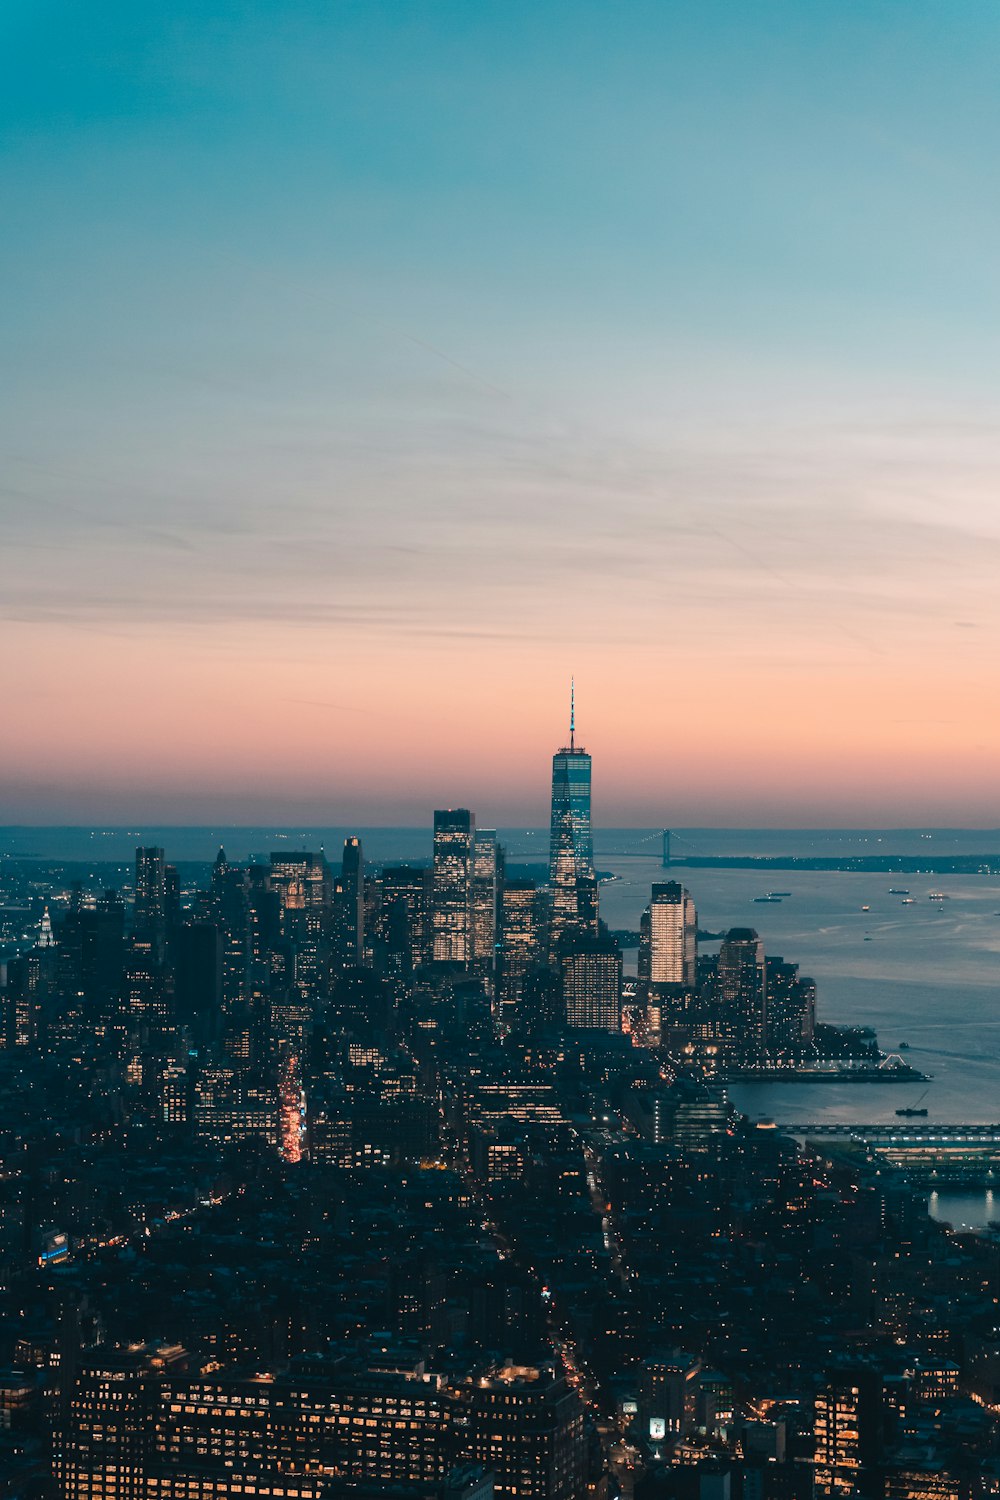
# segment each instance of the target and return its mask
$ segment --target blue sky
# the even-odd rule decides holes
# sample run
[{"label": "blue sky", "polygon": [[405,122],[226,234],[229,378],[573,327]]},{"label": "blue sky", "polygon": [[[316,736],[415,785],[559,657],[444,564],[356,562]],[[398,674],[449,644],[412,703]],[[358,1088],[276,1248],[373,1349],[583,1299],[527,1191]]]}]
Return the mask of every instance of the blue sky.
[{"label": "blue sky", "polygon": [[[173,724],[199,712],[184,690],[205,664],[234,679],[233,722],[266,629],[276,654],[259,672],[266,696],[323,662],[335,702],[377,716],[377,697],[425,673],[436,734],[450,714],[456,767],[467,752],[465,725],[489,709],[480,682],[529,683],[525,739],[552,737],[545,711],[574,667],[597,699],[667,680],[689,725],[707,679],[723,694],[752,670],[764,700],[789,702],[827,746],[830,680],[842,720],[860,714],[842,684],[863,680],[865,706],[892,700],[892,716],[851,740],[864,787],[895,797],[893,723],[911,720],[928,673],[962,679],[942,753],[969,755],[962,794],[915,781],[897,810],[916,813],[921,795],[973,822],[985,814],[978,765],[1000,744],[993,718],[976,717],[997,645],[996,565],[1000,560],[997,333],[1000,9],[989,3],[404,3],[7,5],[2,19],[0,413],[8,639],[4,697],[49,696],[13,746],[0,790],[12,813],[137,812],[144,795],[184,817],[188,794],[159,762],[120,805],[100,774],[119,742],[101,726],[135,678],[129,650],[175,664]],[[93,765],[80,773],[74,746],[52,749],[54,726],[77,711],[51,673],[84,642]],[[849,816],[821,769],[774,803],[774,817]],[[371,819],[361,764],[346,760],[338,795]],[[624,743],[614,751],[638,798],[652,790],[651,756],[632,766]],[[247,767],[247,796],[276,797],[273,766]],[[505,816],[529,810],[528,770],[506,790]],[[717,806],[707,785],[690,789],[690,822]],[[471,704],[454,702],[446,681],[464,671]],[[139,740],[120,751],[131,763],[150,759]]]}]

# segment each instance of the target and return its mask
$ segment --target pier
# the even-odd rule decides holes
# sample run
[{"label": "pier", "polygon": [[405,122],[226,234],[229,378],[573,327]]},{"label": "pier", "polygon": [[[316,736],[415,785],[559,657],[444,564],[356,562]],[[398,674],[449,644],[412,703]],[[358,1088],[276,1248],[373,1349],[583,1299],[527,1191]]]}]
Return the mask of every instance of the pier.
[{"label": "pier", "polygon": [[867,1141],[885,1140],[913,1142],[964,1143],[973,1144],[992,1143],[1000,1147],[1000,1124],[954,1124],[923,1121],[901,1123],[876,1122],[871,1124],[831,1122],[801,1123],[779,1123],[775,1126],[780,1132],[798,1137],[836,1136]]},{"label": "pier", "polygon": [[847,1147],[850,1143],[866,1147],[885,1164],[902,1171],[913,1185],[932,1189],[1000,1186],[1000,1124],[905,1122],[895,1123],[848,1124],[823,1122],[777,1124],[775,1128],[784,1134],[821,1144],[825,1141]]}]

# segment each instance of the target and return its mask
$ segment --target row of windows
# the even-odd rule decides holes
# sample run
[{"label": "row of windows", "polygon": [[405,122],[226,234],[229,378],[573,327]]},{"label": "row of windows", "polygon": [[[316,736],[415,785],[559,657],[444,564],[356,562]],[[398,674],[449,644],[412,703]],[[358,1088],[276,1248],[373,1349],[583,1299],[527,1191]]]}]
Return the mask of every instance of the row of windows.
[{"label": "row of windows", "polygon": [[[314,1401],[305,1396],[299,1399],[294,1391],[287,1399],[282,1396],[230,1394],[213,1390],[195,1394],[195,1402],[179,1400],[170,1404],[170,1411],[175,1414],[224,1416],[230,1414],[226,1408],[241,1406],[252,1408],[251,1412],[239,1412],[238,1415],[248,1415],[256,1412],[265,1415],[272,1411],[296,1413],[303,1408],[321,1413],[338,1414],[347,1403],[356,1413],[378,1415],[382,1413],[416,1415],[435,1414],[441,1411],[440,1403],[429,1402],[425,1399],[392,1396],[378,1397],[362,1397],[359,1401],[348,1398],[346,1403],[331,1398],[328,1402]],[[199,1396],[206,1404],[195,1404]],[[169,1400],[170,1392],[168,1387],[165,1393]]]}]

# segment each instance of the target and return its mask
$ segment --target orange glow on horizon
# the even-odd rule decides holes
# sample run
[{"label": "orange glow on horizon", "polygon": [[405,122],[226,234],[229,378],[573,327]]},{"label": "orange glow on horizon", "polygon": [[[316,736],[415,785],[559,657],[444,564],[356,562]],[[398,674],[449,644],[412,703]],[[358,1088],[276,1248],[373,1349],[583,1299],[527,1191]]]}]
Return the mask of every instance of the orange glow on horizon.
[{"label": "orange glow on horizon", "polygon": [[402,645],[355,632],[337,638],[293,626],[83,632],[52,624],[10,626],[6,701],[25,704],[6,724],[3,822],[270,820],[424,824],[435,806],[470,805],[485,823],[538,825],[547,819],[548,757],[566,737],[570,670],[577,676],[578,741],[594,754],[594,822],[606,826],[953,824],[989,827],[995,820],[995,767],[1000,756],[1000,714],[982,691],[982,666],[973,660],[961,672],[943,644],[936,655],[886,663],[858,652],[817,665],[788,650],[760,655],[736,649],[723,662],[655,647],[625,651],[598,643],[579,646],[412,638]]}]

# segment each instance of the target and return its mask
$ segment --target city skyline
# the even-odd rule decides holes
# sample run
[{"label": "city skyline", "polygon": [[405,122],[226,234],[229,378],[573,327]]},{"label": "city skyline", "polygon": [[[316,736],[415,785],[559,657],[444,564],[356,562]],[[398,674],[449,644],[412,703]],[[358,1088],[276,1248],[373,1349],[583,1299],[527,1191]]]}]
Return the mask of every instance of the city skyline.
[{"label": "city skyline", "polygon": [[[745,923],[749,892],[767,880],[726,859],[695,872],[702,908],[684,884],[658,879],[657,858],[620,849],[604,869],[605,912],[589,857],[589,780],[559,762],[588,756],[571,736],[553,758],[554,869],[532,880],[470,809],[436,809],[431,867],[400,864],[404,840],[367,859],[357,831],[344,837],[340,873],[316,847],[187,859],[172,838],[139,844],[129,871],[97,840],[83,861],[7,852],[1,869],[0,1062],[10,1108],[0,1220],[0,1281],[9,1422],[3,1445],[28,1500],[132,1500],[141,1495],[328,1500],[398,1492],[419,1500],[635,1500],[707,1492],[789,1500],[857,1493],[867,1500],[969,1500],[968,1476],[995,1476],[997,1385],[990,1293],[998,1246],[986,1227],[1000,1155],[998,1126],[974,1118],[961,1028],[996,1070],[961,974],[982,964],[982,1001],[992,1016],[996,965],[981,915],[995,906],[999,856],[918,855],[921,885],[936,870],[923,912],[878,851],[805,862],[790,889],[749,897],[769,934]],[[848,980],[866,941],[882,946],[852,1025],[799,963],[830,935]],[[916,1055],[887,1051],[874,1024],[894,974]],[[926,962],[946,973],[955,1013],[934,1044],[943,989]],[[812,1124],[789,1123],[795,1091],[805,1089]],[[960,1085],[949,1106],[948,1081],[920,1066],[933,1057]],[[629,900],[649,895],[636,931]]]},{"label": "city skyline", "polygon": [[0,541],[0,1102],[0,1500],[1000,1500],[1000,1028],[1000,718],[992,685],[1000,641],[1000,321],[997,0],[185,0],[15,3],[0,8]]},{"label": "city skyline", "polygon": [[0,822],[283,820],[413,823],[419,809],[494,793],[495,821],[539,823],[545,815],[534,750],[560,733],[563,682],[577,673],[589,745],[601,758],[600,820],[610,825],[760,823],[783,826],[991,824],[1000,731],[989,685],[997,646],[998,478],[994,163],[1000,132],[993,66],[1000,20],[993,6],[791,4],[666,6],[435,4],[418,17],[384,5],[205,10],[183,0],[154,15],[112,3],[82,24],[70,5],[8,9],[5,24],[3,316],[4,650],[0,678],[7,714]]}]

